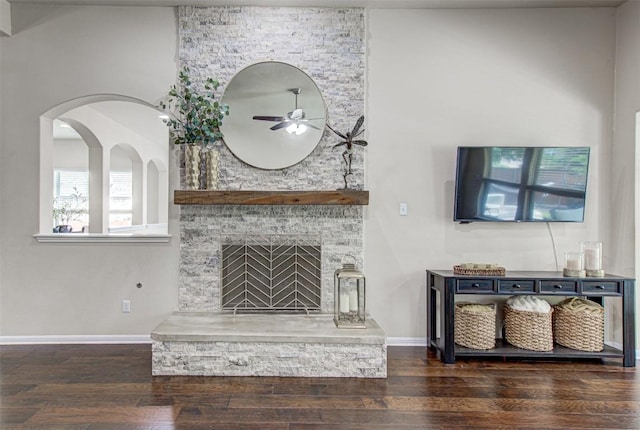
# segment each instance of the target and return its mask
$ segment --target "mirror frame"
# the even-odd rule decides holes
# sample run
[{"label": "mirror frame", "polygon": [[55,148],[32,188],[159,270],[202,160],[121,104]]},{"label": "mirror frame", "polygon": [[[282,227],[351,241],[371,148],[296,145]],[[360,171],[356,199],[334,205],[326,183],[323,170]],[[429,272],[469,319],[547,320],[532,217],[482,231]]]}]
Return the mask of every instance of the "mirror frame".
[{"label": "mirror frame", "polygon": [[[299,163],[308,157],[314,150],[324,135],[327,118],[327,108],[319,88],[310,76],[300,69],[290,64],[276,61],[264,61],[249,65],[235,74],[226,87],[221,101],[229,106],[230,115],[225,118],[221,127],[226,145],[235,157],[253,167],[268,170],[275,170],[287,168]],[[296,108],[303,108],[306,116],[303,123],[308,125],[307,131],[299,135],[287,132],[285,127],[274,130],[270,129],[280,123],[275,120],[256,120],[254,116],[284,117]],[[299,94],[295,94],[295,89],[300,89]]]}]

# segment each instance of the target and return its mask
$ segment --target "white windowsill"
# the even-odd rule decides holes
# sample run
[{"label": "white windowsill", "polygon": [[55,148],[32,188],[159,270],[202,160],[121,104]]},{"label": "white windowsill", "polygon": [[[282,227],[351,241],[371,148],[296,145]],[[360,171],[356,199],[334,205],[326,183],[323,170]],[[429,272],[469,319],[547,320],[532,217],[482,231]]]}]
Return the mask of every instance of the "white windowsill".
[{"label": "white windowsill", "polygon": [[170,242],[172,236],[163,234],[149,234],[145,235],[125,234],[93,234],[71,233],[53,233],[51,234],[34,234],[33,237],[40,243],[166,243]]}]

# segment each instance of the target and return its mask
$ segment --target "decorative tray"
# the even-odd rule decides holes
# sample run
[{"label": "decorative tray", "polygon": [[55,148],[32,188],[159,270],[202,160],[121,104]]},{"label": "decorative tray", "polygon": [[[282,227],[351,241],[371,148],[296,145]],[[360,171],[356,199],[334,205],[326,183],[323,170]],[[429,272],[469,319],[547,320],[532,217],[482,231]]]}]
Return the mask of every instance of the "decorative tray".
[{"label": "decorative tray", "polygon": [[491,264],[472,264],[468,263],[466,264],[454,265],[453,272],[457,275],[494,276],[505,276],[506,272],[504,267]]}]

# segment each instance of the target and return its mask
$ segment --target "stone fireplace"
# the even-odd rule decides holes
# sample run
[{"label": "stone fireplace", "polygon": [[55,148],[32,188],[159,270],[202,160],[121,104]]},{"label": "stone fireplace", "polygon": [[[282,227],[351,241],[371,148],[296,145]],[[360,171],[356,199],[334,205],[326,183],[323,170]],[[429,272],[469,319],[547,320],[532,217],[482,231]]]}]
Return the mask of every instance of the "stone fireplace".
[{"label": "stone fireplace", "polygon": [[[365,270],[363,244],[364,205],[356,204],[311,203],[307,204],[240,205],[236,204],[182,204],[180,208],[180,250],[177,312],[153,331],[153,374],[158,375],[184,375],[386,377],[386,336],[373,319],[367,319],[367,329],[337,329],[333,321],[333,275],[346,253],[355,257],[358,266]],[[184,6],[178,8],[180,62],[189,67],[196,76],[216,76],[224,86],[240,69],[264,60],[280,61],[300,68],[313,79],[322,93],[327,109],[327,122],[337,129],[346,130],[364,111],[365,24],[363,8],[215,7]],[[335,137],[326,131],[316,149],[302,162],[281,170],[256,169],[236,159],[224,145],[220,148],[219,187],[223,190],[265,190],[298,191],[336,190],[343,186],[341,151],[334,149]],[[227,266],[226,257],[250,241],[260,237],[275,241],[298,238],[305,242],[295,246],[319,247],[319,264],[310,264],[318,255],[304,248],[298,254],[309,260],[300,265],[298,275],[317,279],[315,288],[306,282],[281,288],[280,278],[266,277],[257,262]],[[364,183],[364,152],[359,152],[352,162],[352,182],[361,188]],[[238,281],[239,277],[254,277],[251,282]],[[297,275],[285,274],[288,283]],[[253,308],[260,313],[245,313]],[[251,283],[252,293],[245,289]]]},{"label": "stone fireplace", "polygon": [[[183,205],[181,209],[181,244],[178,312],[153,331],[153,372],[158,375],[177,374],[198,375],[376,377],[386,377],[386,339],[383,332],[371,318],[366,329],[337,330],[333,321],[333,273],[341,264],[342,256],[350,253],[362,264],[363,206],[303,205],[248,206],[238,205]],[[313,278],[311,272],[315,270],[319,288],[317,302],[310,296],[287,310],[262,298],[269,305],[258,313],[250,313],[242,300],[225,304],[224,277],[230,274],[233,280],[244,279],[253,269],[238,261],[238,253],[252,252],[254,246],[263,254],[275,254],[275,266],[284,258],[292,261],[299,257],[304,260],[301,270],[306,278]],[[263,288],[280,284],[281,277],[265,278],[252,282]],[[242,282],[232,283],[233,297],[244,295]],[[283,247],[290,250],[298,246],[300,255],[280,255]],[[264,269],[272,266],[265,260],[253,263]],[[285,288],[287,296],[293,297],[296,291]],[[234,261],[229,268],[225,266],[227,257]],[[309,296],[306,283],[300,290]],[[319,256],[319,261],[313,263],[314,256]],[[284,276],[291,281],[295,275]]]}]

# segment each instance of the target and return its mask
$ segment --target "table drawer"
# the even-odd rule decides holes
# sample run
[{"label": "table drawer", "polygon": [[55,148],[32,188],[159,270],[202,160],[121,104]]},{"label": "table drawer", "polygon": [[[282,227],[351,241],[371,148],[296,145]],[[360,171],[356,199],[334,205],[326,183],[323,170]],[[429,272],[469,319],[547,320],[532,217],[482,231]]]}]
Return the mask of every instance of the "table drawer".
[{"label": "table drawer", "polygon": [[457,286],[457,292],[464,293],[494,293],[494,285],[492,279],[458,279]]},{"label": "table drawer", "polygon": [[540,294],[568,294],[577,293],[577,282],[573,281],[559,281],[561,280],[551,281],[544,280],[540,282]]},{"label": "table drawer", "polygon": [[498,280],[498,292],[503,293],[531,293],[535,291],[535,282],[531,280]]},{"label": "table drawer", "polygon": [[582,290],[584,294],[595,295],[602,295],[621,294],[621,283],[614,281],[583,281],[582,286]]}]

